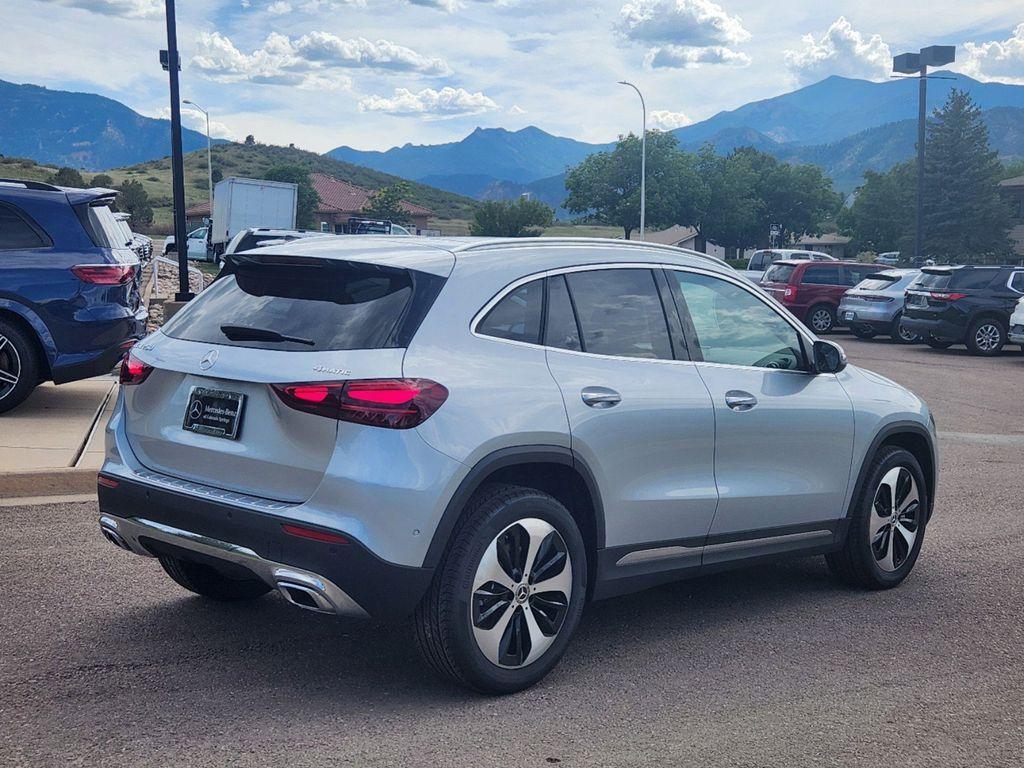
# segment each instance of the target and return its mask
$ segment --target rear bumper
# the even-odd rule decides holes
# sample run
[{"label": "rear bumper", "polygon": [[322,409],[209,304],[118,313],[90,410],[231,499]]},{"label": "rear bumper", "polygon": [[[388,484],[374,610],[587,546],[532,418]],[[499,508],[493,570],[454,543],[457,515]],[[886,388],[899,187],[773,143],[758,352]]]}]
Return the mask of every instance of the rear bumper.
[{"label": "rear bumper", "polygon": [[964,334],[964,327],[941,319],[908,317],[905,313],[901,319],[901,327],[902,327],[926,338],[930,336],[939,339],[956,342],[961,340]]},{"label": "rear bumper", "polygon": [[172,555],[236,572],[241,567],[270,586],[279,589],[294,605],[340,615],[395,619],[410,614],[428,589],[434,570],[401,566],[382,561],[344,531],[326,531],[346,537],[348,544],[328,543],[286,534],[282,526],[292,520],[217,500],[201,498],[118,477],[111,477],[118,487],[99,486],[100,527],[107,539],[140,556]]},{"label": "rear bumper", "polygon": [[[837,313],[838,323],[868,326],[877,330],[887,330],[893,319],[900,310],[883,304],[871,306],[866,304],[852,304],[840,303]],[[854,313],[854,318],[847,319],[847,313]]]},{"label": "rear bumper", "polygon": [[128,315],[112,323],[98,324],[94,331],[96,339],[105,338],[109,346],[100,349],[82,353],[68,353],[58,354],[52,365],[52,380],[57,384],[66,383],[109,373],[121,359],[126,348],[145,336],[148,313],[143,306],[133,315]]}]

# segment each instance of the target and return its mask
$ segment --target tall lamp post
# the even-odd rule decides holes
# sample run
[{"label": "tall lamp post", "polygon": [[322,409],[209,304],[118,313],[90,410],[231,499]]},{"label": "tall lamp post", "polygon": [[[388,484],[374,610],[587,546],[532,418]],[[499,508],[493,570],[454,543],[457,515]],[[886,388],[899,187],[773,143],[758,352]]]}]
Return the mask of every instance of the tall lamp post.
[{"label": "tall lamp post", "polygon": [[182,103],[190,105],[202,112],[205,117],[206,123],[207,151],[208,159],[208,190],[210,214],[212,219],[213,193],[212,170],[212,157],[209,112],[195,102],[185,99]]},{"label": "tall lamp post", "polygon": [[935,45],[923,48],[917,53],[903,53],[893,58],[893,71],[900,74],[917,75],[919,80],[919,94],[917,160],[916,226],[915,239],[915,259],[919,260],[923,258],[923,243],[924,227],[923,216],[926,126],[927,114],[927,71],[929,66],[937,67],[952,63],[955,59],[955,46],[943,46]]},{"label": "tall lamp post", "polygon": [[169,73],[171,120],[172,168],[172,188],[175,242],[178,257],[179,275],[179,290],[175,297],[175,302],[187,302],[195,296],[190,290],[188,275],[184,182],[179,85],[180,60],[177,44],[174,0],[165,0],[167,36],[167,50],[161,52],[161,63]]},{"label": "tall lamp post", "polygon": [[640,241],[643,241],[645,236],[645,213],[646,179],[646,108],[644,99],[642,94],[638,87],[632,83],[625,81],[619,81],[619,84],[633,88],[640,98],[642,110],[641,164],[640,205],[640,214],[639,237]]}]

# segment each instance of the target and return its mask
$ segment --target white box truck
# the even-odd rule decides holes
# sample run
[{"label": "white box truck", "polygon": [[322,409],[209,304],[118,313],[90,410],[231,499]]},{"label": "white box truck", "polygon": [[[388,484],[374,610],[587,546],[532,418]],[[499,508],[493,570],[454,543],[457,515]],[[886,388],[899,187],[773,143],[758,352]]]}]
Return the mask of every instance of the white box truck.
[{"label": "white box truck", "polygon": [[220,254],[234,235],[244,229],[261,227],[277,229],[294,229],[296,220],[297,184],[235,177],[229,177],[217,183],[214,189],[211,244],[215,254]]}]

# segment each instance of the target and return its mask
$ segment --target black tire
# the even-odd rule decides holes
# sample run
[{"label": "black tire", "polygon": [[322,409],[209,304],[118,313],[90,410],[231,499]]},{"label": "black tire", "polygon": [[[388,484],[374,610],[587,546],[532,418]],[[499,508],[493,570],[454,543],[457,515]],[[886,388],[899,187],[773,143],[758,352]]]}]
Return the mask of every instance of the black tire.
[{"label": "black tire", "polygon": [[831,305],[822,303],[811,307],[806,314],[806,325],[816,334],[825,334],[830,332],[835,328],[836,322],[836,316],[834,308]]},{"label": "black tire", "polygon": [[980,356],[995,356],[1001,352],[1007,340],[1007,330],[1005,324],[997,318],[985,317],[976,320],[970,324],[965,340],[966,347],[972,354]]},{"label": "black tire", "polygon": [[[917,560],[925,536],[929,503],[923,473],[917,459],[907,450],[892,446],[882,448],[871,462],[864,486],[855,502],[843,548],[838,552],[827,555],[827,561],[834,574],[850,585],[871,589],[887,589],[899,585],[909,574]],[[896,537],[891,549],[883,531],[878,532],[882,539],[877,545],[872,542],[871,529],[877,502],[884,509],[887,493],[881,488],[884,477],[900,468],[896,485],[904,480],[903,469],[916,485],[917,502],[915,536],[911,546],[907,547],[907,540],[890,527],[888,538]],[[891,557],[894,569],[884,568],[885,558],[878,559],[879,546],[882,552],[896,553]],[[905,553],[897,552],[896,543],[902,544]]]},{"label": "black tire", "polygon": [[[0,319],[0,414],[10,411],[25,401],[39,383],[42,369],[36,346],[21,327],[5,319]],[[11,378],[17,378],[12,383]]]},{"label": "black tire", "polygon": [[866,340],[874,338],[878,333],[871,327],[862,325],[850,325],[850,332],[858,339]]},{"label": "black tire", "polygon": [[263,596],[272,588],[259,579],[234,579],[226,576],[212,567],[207,565],[169,556],[159,556],[159,562],[170,578],[187,590],[211,599],[228,602],[254,599]]},{"label": "black tire", "polygon": [[890,330],[890,337],[894,342],[902,344],[911,344],[920,343],[922,340],[920,336],[910,331],[903,331],[901,328],[901,314],[897,314],[893,319]]},{"label": "black tire", "polygon": [[952,346],[954,342],[936,338],[931,336],[927,337],[924,342],[930,347],[934,349],[938,349],[942,350],[947,349]]},{"label": "black tire", "polygon": [[[479,490],[468,503],[426,596],[416,610],[414,619],[417,645],[428,664],[439,673],[463,685],[484,693],[505,694],[523,690],[540,681],[559,662],[579,622],[585,600],[587,568],[586,550],[576,522],[564,506],[551,496],[538,490],[505,484],[488,484]],[[526,519],[537,519],[549,525],[561,538],[571,571],[571,592],[561,613],[550,646],[535,660],[518,667],[500,666],[486,657],[475,637],[475,628],[489,611],[479,595],[486,593],[481,589],[474,593],[474,581],[485,555],[500,536],[504,537]],[[512,591],[506,590],[511,599],[504,602],[497,622],[508,612],[512,614],[497,646],[511,648],[517,615],[534,607],[533,620],[536,626],[540,613],[532,595],[518,604]],[[515,573],[508,579],[522,586],[533,583],[529,574]],[[480,619],[474,619],[475,611],[480,612]],[[565,564],[555,574],[564,572]]]}]

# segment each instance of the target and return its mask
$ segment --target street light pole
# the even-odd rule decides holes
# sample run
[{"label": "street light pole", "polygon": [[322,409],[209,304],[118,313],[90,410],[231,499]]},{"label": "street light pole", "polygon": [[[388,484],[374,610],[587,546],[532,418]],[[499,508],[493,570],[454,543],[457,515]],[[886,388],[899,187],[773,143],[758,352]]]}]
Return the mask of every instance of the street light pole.
[{"label": "street light pole", "polygon": [[165,0],[167,35],[167,45],[166,66],[169,73],[171,120],[172,166],[172,188],[175,241],[178,258],[179,274],[179,290],[175,297],[175,301],[186,302],[195,297],[190,290],[188,276],[187,243],[181,126],[179,83],[180,62],[176,36],[176,25],[174,0]]},{"label": "street light pole", "polygon": [[637,86],[627,81],[619,81],[620,84],[633,88],[640,98],[642,110],[641,162],[640,207],[639,239],[643,242],[645,235],[645,214],[646,180],[646,110],[645,101],[641,92]]},{"label": "street light pole", "polygon": [[917,144],[917,180],[915,246],[915,261],[923,260],[925,175],[925,154],[927,111],[927,83],[929,66],[943,66],[955,61],[955,46],[943,46],[936,45],[923,48],[917,53],[904,53],[893,58],[893,71],[902,74],[917,75],[919,80],[919,98]]},{"label": "street light pole", "polygon": [[188,104],[194,107],[204,114],[206,122],[206,126],[208,165],[208,191],[210,215],[212,220],[213,202],[212,162],[212,157],[209,112],[199,105],[192,101],[188,100],[184,100],[183,104]]}]

